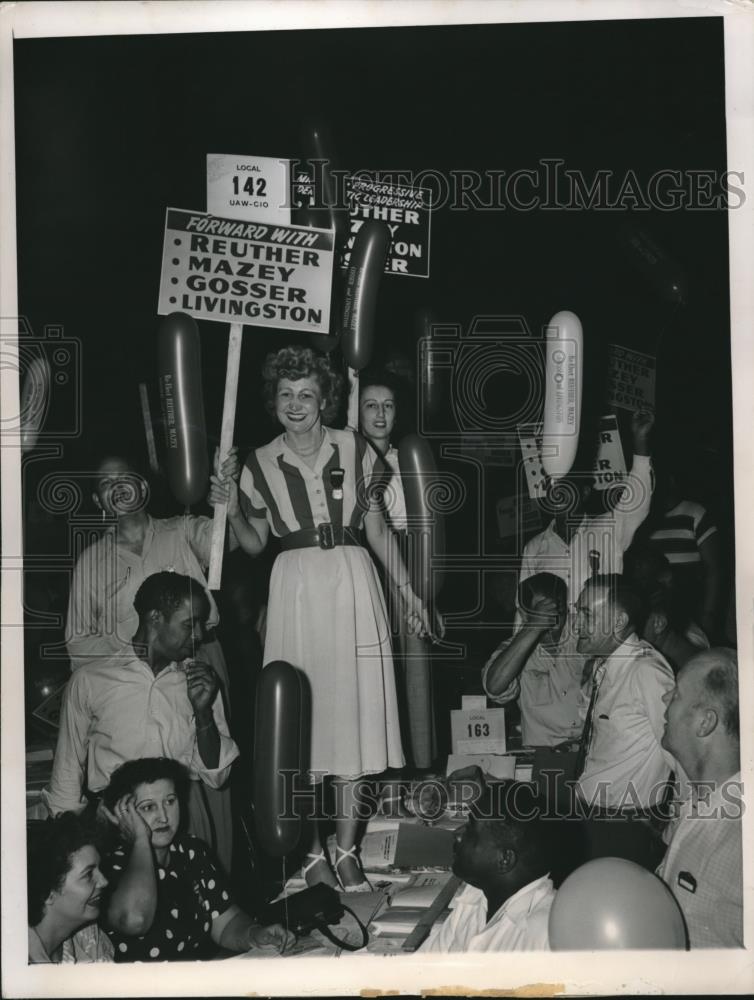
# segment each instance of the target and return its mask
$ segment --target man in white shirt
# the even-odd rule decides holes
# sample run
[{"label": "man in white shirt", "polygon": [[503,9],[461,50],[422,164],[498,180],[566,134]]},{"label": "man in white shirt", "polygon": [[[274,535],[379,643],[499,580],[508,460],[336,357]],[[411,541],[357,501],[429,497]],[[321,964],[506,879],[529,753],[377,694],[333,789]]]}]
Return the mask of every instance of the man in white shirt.
[{"label": "man in white shirt", "polygon": [[199,789],[199,782],[219,789],[229,777],[231,763],[238,755],[238,748],[230,736],[224,713],[217,675],[209,665],[193,659],[194,650],[201,642],[210,606],[206,592],[193,578],[170,572],[152,574],[141,585],[133,602],[140,620],[132,642],[117,655],[79,667],[68,683],[62,705],[59,734],[49,789],[42,794],[52,816],[68,810],[80,812],[88,805],[83,788],[96,795],[106,787],[113,771],[127,760],[165,755],[184,763],[192,778],[189,808],[191,832],[212,844],[212,830]]},{"label": "man in white shirt", "polygon": [[583,770],[577,782],[578,798],[590,808],[637,813],[659,805],[666,793],[667,784],[674,761],[661,745],[664,728],[663,696],[673,688],[674,673],[662,655],[637,635],[637,625],[642,620],[643,609],[640,594],[620,575],[592,577],[584,587],[576,605],[577,649],[593,659],[593,687],[582,739]]},{"label": "man in white shirt", "polygon": [[553,483],[547,498],[547,510],[556,512],[554,518],[546,528],[527,543],[524,550],[519,581],[540,572],[552,573],[567,581],[569,601],[574,601],[580,593],[585,582],[592,573],[614,574],[623,572],[623,554],[630,544],[636,531],[649,513],[652,491],[652,478],[649,447],[649,436],[654,423],[654,416],[646,410],[633,414],[632,424],[634,457],[631,471],[620,499],[612,511],[595,516],[585,515],[584,510],[592,489],[589,478],[572,474]]},{"label": "man in white shirt", "polygon": [[740,765],[738,671],[736,651],[725,648],[714,648],[696,654],[679,672],[674,689],[666,695],[666,722],[662,745],[675,756],[691,783],[691,793],[665,832],[668,850],[657,872],[673,892],[684,914],[691,948],[743,947],[742,792]]},{"label": "man in white shirt", "polygon": [[552,818],[543,819],[544,806],[536,798],[532,787],[512,781],[490,787],[473,806],[468,823],[457,833],[454,848],[453,872],[464,881],[450,905],[451,911],[446,920],[433,929],[420,951],[439,953],[475,951],[549,950],[547,919],[556,893],[550,871],[558,856],[563,854],[563,842],[559,837],[563,824]]},{"label": "man in white shirt", "polygon": [[582,687],[583,673],[586,657],[576,649],[577,639],[567,619],[568,613],[566,583],[559,577],[546,572],[525,579],[519,586],[519,605],[522,610],[523,626],[513,637],[504,641],[487,661],[482,674],[482,684],[488,698],[501,705],[518,698],[521,713],[523,745],[536,747],[553,746],[581,737],[589,695]]}]

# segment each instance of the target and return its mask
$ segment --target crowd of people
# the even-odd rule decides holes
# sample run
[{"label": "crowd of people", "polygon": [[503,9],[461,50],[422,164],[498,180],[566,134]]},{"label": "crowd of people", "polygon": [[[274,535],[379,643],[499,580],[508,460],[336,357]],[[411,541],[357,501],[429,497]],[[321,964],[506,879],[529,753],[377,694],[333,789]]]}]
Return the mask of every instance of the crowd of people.
[{"label": "crowd of people", "polygon": [[[585,859],[618,855],[657,872],[679,902],[691,948],[743,946],[741,812],[737,659],[734,649],[718,645],[723,576],[715,525],[703,507],[680,496],[671,476],[654,517],[650,445],[654,417],[643,411],[633,417],[633,465],[625,492],[607,513],[586,513],[592,483],[582,472],[551,483],[544,506],[552,520],[522,551],[515,626],[482,667],[481,684],[491,703],[518,705],[524,746],[570,747],[571,775],[549,801],[543,789],[511,783],[495,787],[475,772],[473,813],[456,838],[454,872],[464,881],[447,918],[423,945],[429,951],[547,949],[547,915],[563,878]],[[211,517],[151,517],[144,481],[123,457],[108,455],[99,464],[94,501],[103,516],[103,537],[82,554],[72,578],[66,639],[72,671],[64,696],[51,780],[43,796],[51,819],[32,825],[28,839],[29,962],[182,960],[245,951],[283,955],[294,939],[280,926],[262,927],[235,902],[231,874],[233,822],[228,778],[240,752],[229,725],[233,700],[228,668],[216,630],[220,612],[205,580],[212,532]],[[274,537],[279,552],[272,568],[263,627],[263,663],[292,663],[307,684],[311,713],[305,776],[315,791],[320,818],[331,787],[336,793],[334,857],[321,820],[306,824],[301,872],[309,885],[324,883],[346,893],[371,891],[358,854],[363,824],[357,805],[363,785],[410,763],[426,768],[435,757],[431,673],[421,645],[443,634],[444,624],[415,591],[394,434],[400,409],[400,388],[392,372],[361,373],[359,428],[334,429],[344,383],[327,356],[290,346],[267,357],[263,397],[282,432],[240,462],[234,448],[211,476],[210,504],[227,504],[228,545],[256,558]]]}]

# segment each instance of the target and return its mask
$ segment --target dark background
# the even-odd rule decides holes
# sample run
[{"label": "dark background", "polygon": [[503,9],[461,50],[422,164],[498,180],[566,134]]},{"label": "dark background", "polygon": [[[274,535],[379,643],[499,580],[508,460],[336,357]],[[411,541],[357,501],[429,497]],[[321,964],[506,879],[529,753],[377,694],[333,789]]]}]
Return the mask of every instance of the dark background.
[{"label": "dark background", "polygon": [[[81,342],[82,423],[79,436],[64,440],[61,458],[26,463],[27,498],[51,468],[86,471],[103,450],[129,450],[146,459],[137,387],[141,380],[155,387],[158,288],[165,207],[205,208],[207,152],[296,157],[305,155],[302,137],[311,121],[328,124],[342,169],[437,171],[534,169],[547,156],[592,178],[597,170],[634,171],[643,183],[658,169],[726,171],[725,92],[722,18],[663,20],[21,40],[15,43],[19,303],[35,337],[53,323]],[[475,315],[521,315],[535,336],[556,310],[571,309],[582,319],[585,339],[584,418],[604,412],[604,365],[609,342],[658,354],[656,449],[675,453],[690,475],[691,494],[713,508],[731,556],[733,522],[727,224],[726,211],[474,211],[441,208],[432,215],[431,278],[384,277],[377,314],[379,353],[415,356],[417,309],[429,307],[439,322],[467,326]],[[265,352],[287,342],[284,332],[245,327],[236,437],[243,450],[272,438],[275,430],[261,411],[259,371]],[[513,490],[513,471],[491,471],[483,488],[463,464],[450,466],[471,484],[471,508],[449,521],[449,549],[475,552],[477,522],[485,524],[484,552],[500,551],[494,532],[494,498]],[[681,305],[665,300],[619,247],[618,230],[632,219],[648,231],[684,275],[687,292]],[[208,437],[219,437],[227,339],[226,324],[200,323]],[[445,607],[471,614],[489,602],[487,593],[468,596],[468,578],[446,582]],[[521,386],[501,375],[489,383],[488,406],[500,415],[520,396]],[[68,533],[55,518],[43,517],[26,549],[68,545]],[[56,390],[46,429],[49,436],[69,421],[71,383]],[[498,640],[484,637],[488,652]]]}]

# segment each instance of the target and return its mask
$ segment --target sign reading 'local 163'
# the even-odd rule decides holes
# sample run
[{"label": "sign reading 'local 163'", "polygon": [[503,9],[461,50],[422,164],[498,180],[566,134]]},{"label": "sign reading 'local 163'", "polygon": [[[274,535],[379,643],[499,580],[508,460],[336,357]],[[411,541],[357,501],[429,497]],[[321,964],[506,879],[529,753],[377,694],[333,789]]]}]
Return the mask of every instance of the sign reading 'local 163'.
[{"label": "sign reading 'local 163'", "polygon": [[162,315],[181,310],[198,319],[274,327],[311,333],[328,333],[333,260],[333,231],[246,221],[215,216],[206,213],[167,208],[158,312]]}]

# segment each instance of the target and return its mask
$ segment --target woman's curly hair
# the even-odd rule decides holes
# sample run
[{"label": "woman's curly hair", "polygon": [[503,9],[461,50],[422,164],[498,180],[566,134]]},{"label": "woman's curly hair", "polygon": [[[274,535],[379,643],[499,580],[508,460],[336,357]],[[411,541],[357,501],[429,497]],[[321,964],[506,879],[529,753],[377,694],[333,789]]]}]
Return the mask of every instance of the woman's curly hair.
[{"label": "woman's curly hair", "polygon": [[336,416],[340,406],[343,382],[342,376],[332,368],[328,356],[320,354],[307,347],[292,346],[283,348],[267,355],[262,373],[264,381],[263,392],[265,407],[271,416],[275,416],[275,402],[278,385],[281,379],[297,380],[309,377],[316,378],[320,388],[325,405],[322,414],[322,424],[329,425]]}]

